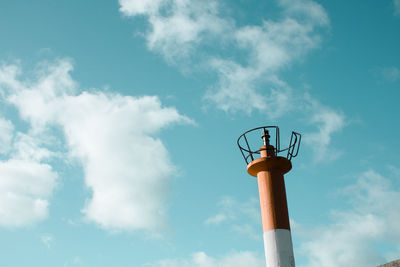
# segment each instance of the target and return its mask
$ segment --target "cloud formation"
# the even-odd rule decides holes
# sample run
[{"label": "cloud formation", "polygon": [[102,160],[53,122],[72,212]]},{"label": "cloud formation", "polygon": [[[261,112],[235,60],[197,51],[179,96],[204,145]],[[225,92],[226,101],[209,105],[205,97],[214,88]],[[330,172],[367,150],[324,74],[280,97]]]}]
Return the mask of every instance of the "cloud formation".
[{"label": "cloud formation", "polygon": [[150,263],[143,265],[146,267],[229,267],[233,266],[238,267],[246,267],[250,266],[255,267],[264,267],[265,263],[264,258],[251,252],[245,251],[241,252],[236,252],[225,255],[222,257],[216,257],[218,258],[208,256],[206,253],[202,252],[193,253],[189,258],[183,259],[168,259],[162,260],[154,263]]},{"label": "cloud formation", "polygon": [[188,57],[199,44],[210,36],[222,34],[227,26],[227,22],[218,17],[218,5],[217,1],[211,0],[205,0],[200,2],[188,0],[158,0],[154,1],[150,0],[119,0],[121,13],[127,16],[143,16],[147,18],[150,28],[146,34],[147,45],[150,50],[160,53],[163,56],[170,62],[174,62],[182,58]]},{"label": "cloud formation", "polygon": [[228,223],[230,226],[232,231],[245,235],[253,239],[261,239],[261,233],[262,231],[260,227],[261,218],[260,214],[259,201],[255,198],[251,198],[247,201],[243,202],[238,201],[232,197],[228,196],[223,196],[218,203],[219,210],[217,214],[211,216],[204,221],[204,224],[210,226],[217,226],[224,223]]},{"label": "cloud formation", "polygon": [[0,117],[0,154],[6,154],[10,150],[13,136],[14,127],[11,121],[5,119]]},{"label": "cloud formation", "polygon": [[40,221],[46,218],[48,214],[49,199],[53,191],[58,175],[52,169],[50,165],[37,162],[33,160],[25,160],[12,158],[5,161],[0,161],[0,226],[7,227],[19,227],[29,225]]},{"label": "cloud formation", "polygon": [[[200,65],[218,73],[219,79],[216,85],[206,93],[205,98],[215,104],[217,108],[229,112],[244,111],[249,113],[253,110],[263,111],[274,110],[269,116],[281,116],[282,110],[275,111],[281,106],[286,106],[290,101],[291,93],[286,84],[277,77],[279,71],[312,49],[318,46],[320,39],[317,29],[329,26],[329,20],[325,11],[318,3],[311,1],[291,1],[281,0],[276,2],[282,10],[281,18],[277,20],[264,20],[261,25],[246,25],[239,28],[233,18],[221,14],[221,3],[213,0],[202,1],[200,5],[197,1],[187,0],[166,0],[154,1],[120,0],[120,11],[127,16],[144,16],[148,21],[150,28],[145,35],[149,49],[161,54],[170,62],[176,62],[183,58],[202,56]],[[218,51],[228,46],[231,53],[225,57],[220,57],[221,53],[216,53],[204,51],[204,46],[213,46]],[[247,55],[245,62],[236,56],[239,52]]]},{"label": "cloud formation", "polygon": [[[200,2],[190,0],[160,0],[156,1],[120,0],[120,12],[129,17],[142,17],[148,22],[149,28],[145,35],[149,50],[160,54],[169,62],[175,64],[186,73],[188,68],[206,71],[217,75],[217,81],[205,91],[204,100],[219,109],[229,113],[243,112],[249,114],[256,111],[266,114],[269,119],[277,119],[290,112],[295,112],[306,118],[312,117],[310,121],[318,128],[318,132],[313,133],[310,138],[320,144],[321,149],[315,153],[317,160],[325,159],[324,155],[331,139],[331,133],[338,131],[343,127],[344,115],[330,108],[324,108],[322,104],[310,105],[316,109],[310,110],[309,103],[311,96],[304,97],[304,93],[294,89],[281,78],[281,73],[295,62],[300,60],[312,50],[320,45],[323,31],[330,26],[329,18],[323,7],[315,1],[307,0],[276,0],[275,4],[280,12],[277,18],[263,20],[258,24],[241,25],[227,12],[222,12],[224,5],[222,1],[208,0]],[[326,111],[324,116],[314,117],[321,109]],[[331,129],[332,118],[336,120],[337,129]],[[314,98],[312,102],[319,102]]]},{"label": "cloud formation", "polygon": [[[281,18],[277,20],[264,20],[261,25],[246,25],[239,28],[233,18],[222,15],[220,2],[212,0],[199,2],[188,0],[164,0],[154,1],[120,0],[120,11],[127,16],[145,16],[150,26],[145,36],[149,49],[161,54],[170,62],[176,62],[183,58],[195,57],[203,53],[201,65],[218,73],[219,79],[216,85],[206,93],[205,98],[215,104],[217,108],[230,112],[244,111],[250,113],[253,109],[265,112],[275,110],[268,115],[272,117],[281,115],[283,106],[288,106],[291,96],[291,91],[278,76],[279,71],[318,45],[321,39],[316,29],[325,27],[330,24],[328,17],[322,6],[312,1],[291,1],[281,0],[276,2],[282,10]],[[228,47],[232,51],[227,57],[221,57],[219,53],[205,52],[201,45],[210,46],[211,44],[219,50],[223,47]],[[247,60],[244,64],[234,55],[245,52]]]},{"label": "cloud formation", "polygon": [[[382,75],[385,80],[391,82],[395,82],[398,80],[400,80],[400,71],[398,68],[394,67],[387,67],[382,69]],[[400,8],[400,0],[399,2],[399,10]]]},{"label": "cloud formation", "polygon": [[[178,113],[175,108],[163,107],[159,99],[154,96],[133,97],[112,93],[79,91],[77,84],[70,75],[72,68],[70,61],[64,59],[53,63],[41,63],[35,77],[29,81],[18,78],[19,66],[7,66],[2,76],[7,78],[0,81],[6,101],[17,108],[22,119],[30,123],[32,132],[37,136],[50,135],[51,129],[55,127],[61,128],[65,139],[69,156],[78,160],[83,166],[86,186],[93,192],[82,210],[86,218],[109,230],[134,230],[139,229],[156,230],[165,224],[165,205],[170,179],[176,169],[169,159],[169,154],[162,142],[157,136],[160,130],[177,123],[193,123],[190,119]],[[19,148],[24,154],[29,154],[29,149],[23,146]],[[24,184],[25,180],[22,176],[14,178]],[[13,71],[6,75],[8,69]]]},{"label": "cloud formation", "polygon": [[50,234],[44,233],[46,234],[42,234],[40,237],[41,242],[45,245],[48,249],[51,248],[51,247],[54,242],[54,236]]},{"label": "cloud formation", "polygon": [[[48,217],[49,200],[56,186],[58,175],[49,164],[45,162],[49,154],[46,148],[39,149],[38,146],[41,141],[32,139],[31,136],[15,131],[14,126],[11,121],[5,119],[0,117],[0,187],[0,226],[9,228],[27,226],[43,220]],[[0,69],[0,78],[2,73]]]},{"label": "cloud formation", "polygon": [[[397,203],[400,203],[400,190],[394,188],[389,179],[372,170],[362,174],[358,179],[356,183],[344,189],[342,193],[348,197],[351,205],[350,209],[342,211],[336,210],[332,212],[333,221],[330,225],[313,230],[308,236],[312,238],[301,245],[301,251],[309,261],[304,266],[310,267],[325,266],[323,267],[346,266],[360,267],[369,266],[373,267],[393,259],[400,253],[400,246],[397,244],[400,237],[400,227],[398,223],[400,220],[400,214]],[[381,255],[380,251],[376,250],[378,244],[384,243],[390,253],[386,255]]]},{"label": "cloud formation", "polygon": [[345,117],[343,114],[328,107],[320,105],[318,102],[310,98],[310,106],[308,107],[311,111],[311,115],[309,121],[309,123],[317,126],[317,130],[313,132],[305,133],[304,138],[305,144],[309,145],[313,152],[315,162],[328,161],[333,160],[340,156],[341,151],[335,148],[330,147],[331,139],[333,134],[340,132],[344,128],[345,124]]},{"label": "cloud formation", "polygon": [[[231,112],[243,111],[249,113],[255,110],[267,113],[272,118],[280,117],[288,107],[294,104],[292,89],[279,77],[279,72],[312,49],[318,46],[321,38],[316,28],[328,25],[329,21],[324,9],[317,3],[309,1],[277,1],[283,9],[283,17],[279,20],[266,20],[260,25],[249,25],[234,29],[232,38],[235,51],[244,51],[247,55],[245,63],[240,63],[240,59],[224,59],[217,56],[210,61],[210,65],[219,75],[219,83],[205,95],[207,99],[215,103],[218,108]],[[307,8],[314,11],[309,13]]]},{"label": "cloud formation", "polygon": [[395,10],[395,14],[396,16],[400,16],[400,0],[393,0],[393,2]]}]

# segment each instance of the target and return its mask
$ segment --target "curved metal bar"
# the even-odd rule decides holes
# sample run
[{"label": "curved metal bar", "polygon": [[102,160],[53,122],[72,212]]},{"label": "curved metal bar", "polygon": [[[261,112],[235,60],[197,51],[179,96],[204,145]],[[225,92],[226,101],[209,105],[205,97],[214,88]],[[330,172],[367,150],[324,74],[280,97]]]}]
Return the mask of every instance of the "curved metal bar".
[{"label": "curved metal bar", "polygon": [[244,148],[240,145],[240,139],[248,133],[256,130],[263,129],[269,129],[273,128],[275,129],[277,134],[276,135],[276,142],[280,141],[279,140],[279,128],[276,126],[260,126],[262,127],[257,127],[249,130],[240,135],[237,141],[238,146],[245,151],[250,153],[251,152],[252,152],[249,146],[248,145],[249,150],[248,150]]},{"label": "curved metal bar", "polygon": [[[248,141],[246,137],[246,135],[243,135],[244,138],[246,142],[247,146],[249,150],[250,152],[251,150],[251,149],[249,145]],[[250,153],[250,155],[253,162],[254,159],[252,155],[252,153]]]},{"label": "curved metal bar", "polygon": [[300,146],[301,140],[301,134],[300,134],[296,132],[291,132],[294,134],[299,137],[297,148],[296,153],[292,156],[295,157],[298,155],[298,154]]},{"label": "curved metal bar", "polygon": [[[294,146],[297,142],[297,136],[292,133],[294,132],[292,132],[289,145],[287,152],[287,157],[290,161],[291,160],[293,153]],[[293,136],[294,138],[294,143],[293,140]]]},{"label": "curved metal bar", "polygon": [[[276,126],[260,126],[262,127],[258,127],[251,129],[240,135],[237,141],[237,144],[241,151],[242,155],[248,165],[248,161],[250,157],[253,162],[254,158],[253,154],[260,154],[260,149],[252,150],[248,141],[246,134],[261,129],[265,130],[270,129],[274,129],[275,131],[275,153],[277,154],[279,151],[279,145],[280,147],[279,140],[279,128]],[[240,139],[244,139],[244,141],[245,145],[242,145],[240,141],[242,140]],[[248,155],[246,157],[245,153],[246,154]]]},{"label": "curved metal bar", "polygon": [[[298,154],[300,146],[301,139],[301,135],[299,133],[292,131],[292,133],[289,146],[288,149],[287,157],[290,161],[294,156],[295,158]],[[296,148],[296,152],[294,154],[294,152]],[[297,145],[297,150],[296,147],[296,143]]]}]

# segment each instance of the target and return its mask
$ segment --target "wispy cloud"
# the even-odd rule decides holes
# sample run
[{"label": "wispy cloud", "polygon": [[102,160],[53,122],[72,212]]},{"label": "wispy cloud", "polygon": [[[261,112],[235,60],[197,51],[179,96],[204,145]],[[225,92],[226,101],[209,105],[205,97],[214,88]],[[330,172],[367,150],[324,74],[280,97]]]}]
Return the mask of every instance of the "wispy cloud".
[{"label": "wispy cloud", "polygon": [[286,14],[300,20],[305,20],[309,23],[316,25],[325,25],[325,26],[329,24],[329,18],[325,10],[321,5],[314,1],[310,0],[279,0],[278,3],[285,8],[284,11]]},{"label": "wispy cloud", "polygon": [[[41,63],[35,77],[31,79],[22,79],[17,76],[20,71],[18,66],[6,67],[15,71],[0,83],[6,101],[17,108],[21,117],[31,125],[31,130],[36,136],[51,135],[51,127],[60,127],[64,135],[69,157],[79,160],[84,169],[85,183],[92,193],[82,211],[88,220],[95,222],[103,228],[114,231],[143,229],[156,230],[166,223],[165,204],[170,178],[175,172],[175,168],[169,158],[169,154],[162,142],[157,136],[160,130],[170,125],[181,123],[193,123],[190,119],[178,113],[177,109],[170,107],[164,107],[156,96],[133,97],[110,93],[81,91],[70,75],[72,68],[70,61],[64,59],[51,63]],[[46,184],[35,183],[35,188],[45,191],[48,181],[43,179],[48,176],[54,180],[50,165],[31,165],[31,175],[14,170],[22,163],[12,161],[14,168],[1,167],[0,171],[6,171],[10,178],[19,183],[21,188],[26,188],[33,174],[41,181],[46,181]],[[10,198],[2,202],[9,207],[10,212],[5,218],[9,217],[21,208],[9,206]],[[30,156],[30,150],[25,146],[19,146],[19,150]],[[39,167],[44,168],[40,173]],[[45,201],[42,206],[48,205]],[[18,169],[29,170],[25,168]]]},{"label": "wispy cloud", "polygon": [[[46,161],[49,155],[47,148],[39,148],[41,141],[40,139],[35,140],[29,135],[16,131],[12,122],[0,117],[0,154],[2,158],[0,162],[0,226],[7,227],[19,227],[29,225],[45,219],[48,215],[49,200],[56,185],[58,175]],[[0,76],[2,76],[2,71],[0,68]]]},{"label": "wispy cloud", "polygon": [[333,134],[341,131],[346,123],[344,114],[335,110],[334,110],[322,105],[310,97],[310,106],[307,107],[310,109],[310,119],[308,122],[311,124],[317,125],[317,130],[313,132],[307,133],[306,132],[304,136],[305,142],[313,151],[314,157],[315,162],[328,161],[333,160],[340,156],[341,152],[339,149],[333,148],[330,145]]},{"label": "wispy cloud", "polygon": [[5,119],[0,117],[0,154],[7,154],[11,148],[12,140],[14,132],[14,126],[11,121]]},{"label": "wispy cloud", "polygon": [[193,253],[190,257],[186,258],[176,259],[166,259],[158,261],[159,262],[145,264],[144,267],[229,267],[233,266],[238,267],[246,267],[250,266],[255,267],[265,267],[265,263],[264,258],[252,252],[244,251],[242,252],[233,252],[228,254],[221,257],[212,257],[203,252]]},{"label": "wispy cloud", "polygon": [[[287,86],[278,76],[279,71],[312,49],[318,46],[321,38],[318,29],[326,27],[329,23],[328,17],[322,6],[313,1],[291,1],[281,0],[276,2],[282,11],[280,19],[263,21],[261,25],[246,25],[241,27],[237,26],[233,18],[222,14],[219,2],[212,0],[199,2],[188,0],[170,0],[156,1],[120,0],[120,11],[126,16],[145,16],[150,26],[149,30],[146,35],[149,49],[161,53],[169,62],[185,58],[200,57],[200,65],[217,72],[220,80],[206,93],[205,99],[214,103],[216,107],[229,112],[258,110],[265,112],[269,110],[275,110],[270,116],[276,116],[282,114],[282,109],[277,111],[276,107],[282,106],[291,101],[291,93]],[[203,46],[212,46],[211,51],[220,51],[227,47],[232,52],[222,58],[220,53],[207,52]],[[246,54],[244,61],[235,55]],[[266,108],[272,104],[273,108]]]},{"label": "wispy cloud", "polygon": [[[201,4],[191,0],[164,0],[154,1],[120,0],[120,10],[124,15],[132,17],[144,17],[150,26],[145,36],[149,49],[164,56],[168,62],[172,62],[186,73],[188,68],[217,74],[217,81],[206,88],[204,96],[205,103],[210,104],[221,110],[230,113],[243,112],[249,114],[256,111],[266,114],[269,119],[276,119],[293,111],[304,118],[313,117],[311,121],[319,129],[310,138],[318,143],[321,149],[314,154],[317,160],[326,159],[323,155],[330,142],[332,133],[340,130],[343,126],[340,121],[344,115],[334,109],[326,107],[311,96],[304,97],[304,92],[298,89],[294,90],[282,77],[281,73],[295,62],[301,60],[311,51],[320,46],[323,32],[330,26],[329,18],[323,7],[315,1],[285,0],[274,1],[279,11],[276,19],[265,19],[258,24],[238,25],[234,18],[229,16],[229,12],[222,12],[223,3],[212,0],[202,1]],[[313,105],[316,109],[309,109],[310,99],[319,105]],[[318,117],[313,115],[324,109],[325,114]],[[332,119],[336,119],[335,129],[331,128]]]},{"label": "wispy cloud", "polygon": [[396,16],[400,16],[400,0],[393,0],[393,2],[395,10],[395,14]]},{"label": "wispy cloud", "polygon": [[19,227],[35,223],[44,219],[48,216],[49,199],[53,191],[58,175],[55,173],[50,165],[30,160],[26,160],[11,158],[8,160],[0,162],[0,192],[0,226],[9,227]]},{"label": "wispy cloud", "polygon": [[231,230],[236,232],[247,236],[254,239],[260,239],[262,235],[256,231],[259,227],[261,220],[259,209],[259,203],[256,198],[252,198],[244,202],[238,202],[235,198],[227,196],[223,196],[218,203],[219,210],[217,214],[209,217],[203,222],[209,226],[217,226],[224,223],[228,223],[231,227]]},{"label": "wispy cloud", "polygon": [[399,80],[400,80],[400,71],[398,68],[394,67],[385,67],[387,68],[383,68],[381,73],[385,81],[391,82],[395,82]]},{"label": "wispy cloud", "polygon": [[54,242],[54,236],[50,234],[42,234],[40,237],[41,242],[48,248],[50,248],[51,247],[53,242]]},{"label": "wispy cloud", "polygon": [[68,261],[63,264],[63,267],[74,266],[83,266],[84,264],[84,263],[81,257],[77,256],[72,259],[73,260]]},{"label": "wispy cloud", "polygon": [[206,219],[204,223],[207,225],[208,225],[212,224],[217,225],[227,220],[228,218],[228,216],[224,213],[219,213],[215,215]]},{"label": "wispy cloud", "polygon": [[189,0],[158,0],[154,1],[148,0],[119,0],[120,6],[120,11],[127,16],[142,16],[146,17],[150,27],[146,34],[147,45],[149,49],[159,53],[172,63],[191,56],[193,52],[200,43],[211,36],[223,34],[228,24],[226,21],[218,16],[218,2],[213,0],[205,0],[200,2]]},{"label": "wispy cloud", "polygon": [[[263,21],[262,25],[249,25],[235,29],[232,38],[236,51],[243,51],[248,55],[245,63],[241,64],[239,60],[225,59],[215,56],[210,65],[219,75],[219,81],[216,86],[206,94],[206,99],[215,103],[217,107],[226,111],[244,111],[249,113],[253,110],[265,112],[272,118],[278,117],[283,114],[287,107],[294,104],[292,89],[279,77],[279,72],[312,49],[318,46],[321,38],[316,29],[327,25],[328,21],[326,13],[321,6],[311,1],[277,1],[283,9],[283,15],[281,19],[276,21],[270,20]],[[305,12],[308,6],[311,10],[319,9],[313,13]]]},{"label": "wispy cloud", "polygon": [[[400,237],[400,227],[398,223],[400,220],[400,213],[397,203],[400,203],[400,190],[394,188],[389,179],[386,178],[374,171],[370,170],[362,174],[354,185],[346,187],[341,193],[348,197],[351,208],[344,210],[336,210],[332,211],[333,222],[326,226],[315,229],[307,234],[310,239],[301,245],[301,252],[305,255],[308,260],[304,266],[312,267],[321,266],[331,267],[338,266],[351,266],[358,267],[371,266],[376,266],[393,259],[392,255],[398,255],[400,251],[400,246],[397,244]],[[380,251],[376,250],[377,244],[385,244],[389,252],[388,254],[382,255]]]}]

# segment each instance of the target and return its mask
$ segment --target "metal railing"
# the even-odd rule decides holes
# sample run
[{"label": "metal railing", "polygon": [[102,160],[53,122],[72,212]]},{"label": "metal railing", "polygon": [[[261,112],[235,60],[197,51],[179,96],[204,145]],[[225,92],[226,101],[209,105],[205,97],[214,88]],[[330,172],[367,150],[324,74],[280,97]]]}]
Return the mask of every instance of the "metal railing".
[{"label": "metal railing", "polygon": [[274,148],[275,155],[278,156],[281,152],[287,151],[286,156],[287,159],[290,160],[298,155],[301,139],[301,134],[293,131],[292,132],[289,145],[287,148],[280,150],[280,135],[278,126],[261,126],[263,127],[258,127],[247,131],[238,137],[237,144],[241,152],[246,164],[248,164],[255,159],[255,155],[260,153],[261,149],[257,146],[257,149],[252,149],[249,143],[248,137],[249,133],[251,133],[258,130],[262,130],[262,137],[264,140],[264,144],[270,144],[270,130],[274,131],[275,137],[275,145],[272,144]]}]

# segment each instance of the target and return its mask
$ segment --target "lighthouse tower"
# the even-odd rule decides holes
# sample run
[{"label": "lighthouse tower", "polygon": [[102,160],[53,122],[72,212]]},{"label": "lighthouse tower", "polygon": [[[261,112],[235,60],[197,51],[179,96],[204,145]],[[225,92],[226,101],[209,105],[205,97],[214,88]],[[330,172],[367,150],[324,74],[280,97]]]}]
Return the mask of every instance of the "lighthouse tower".
[{"label": "lighthouse tower", "polygon": [[[297,156],[301,138],[300,134],[293,132],[288,149],[280,150],[279,143],[279,128],[276,126],[266,126],[253,129],[240,136],[238,140],[238,145],[247,164],[247,172],[252,176],[257,177],[262,220],[265,254],[267,267],[294,267],[295,265],[289,219],[284,178],[284,174],[290,171],[292,167],[291,158]],[[259,149],[251,150],[248,139],[248,135],[252,132],[256,131],[260,134],[260,129],[262,134],[263,144]],[[275,129],[275,146],[270,144],[270,136],[269,131],[271,128]],[[279,156],[278,154],[287,150],[286,157]]]}]

